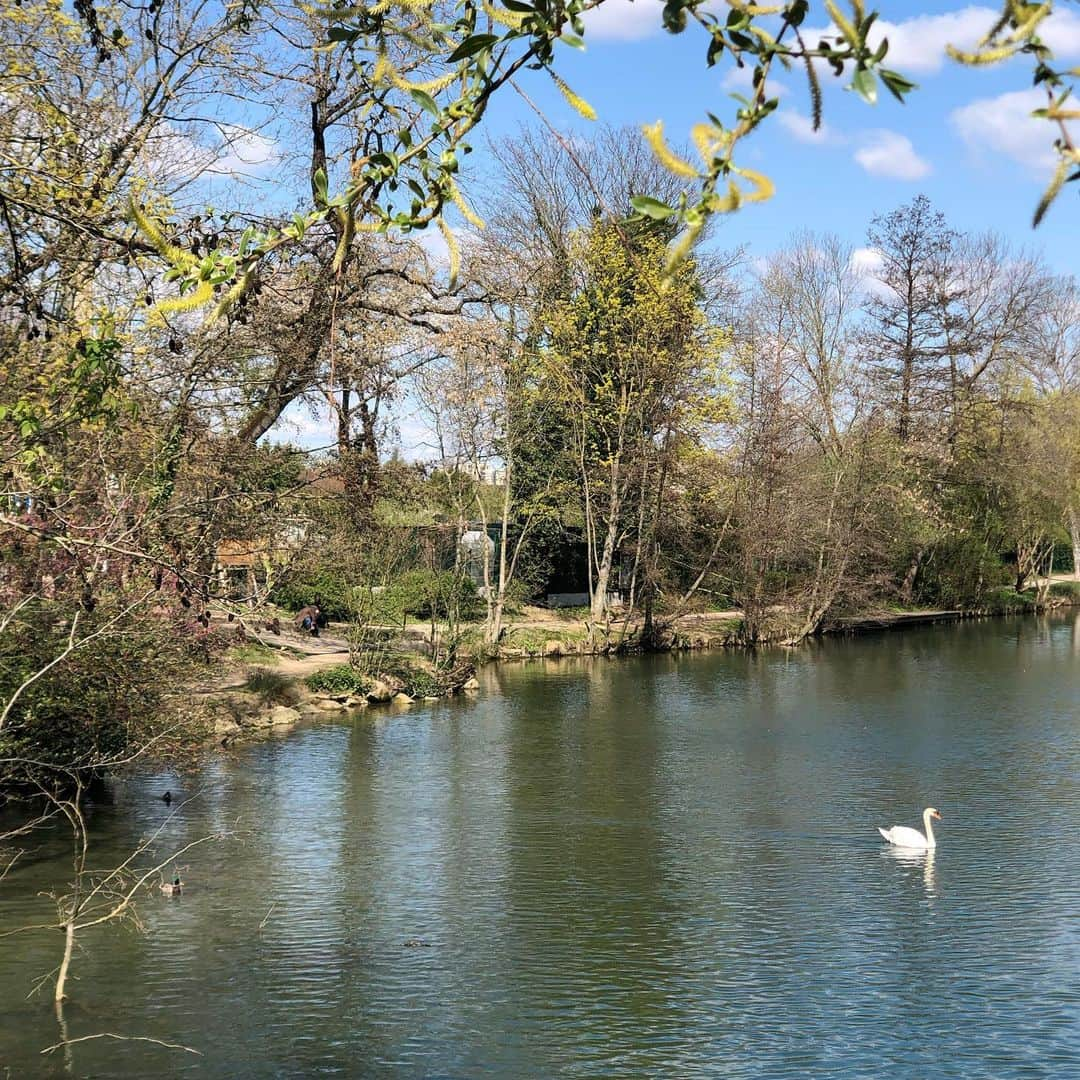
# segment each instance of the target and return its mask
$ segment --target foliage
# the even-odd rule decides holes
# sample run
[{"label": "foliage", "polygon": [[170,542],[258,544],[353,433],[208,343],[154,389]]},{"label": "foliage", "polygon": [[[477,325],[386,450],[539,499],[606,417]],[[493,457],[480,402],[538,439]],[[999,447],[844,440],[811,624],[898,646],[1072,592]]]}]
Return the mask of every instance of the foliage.
[{"label": "foliage", "polygon": [[327,619],[335,621],[347,621],[355,615],[357,608],[357,589],[336,567],[312,565],[291,570],[275,585],[270,596],[271,601],[290,611],[298,611],[311,604],[317,604]]},{"label": "foliage", "polygon": [[308,676],[305,681],[307,686],[313,691],[331,694],[343,694],[362,695],[370,688],[371,678],[348,664],[342,664],[317,671]]},{"label": "foliage", "polygon": [[464,620],[475,615],[477,608],[477,596],[476,587],[472,580],[453,571],[436,571],[424,569],[413,569],[392,580],[380,594],[372,595],[370,602],[373,615],[381,617],[383,621],[400,621],[404,615],[419,619],[444,619],[456,611]]},{"label": "foliage", "polygon": [[987,594],[980,605],[980,609],[990,614],[1019,614],[1033,610],[1035,606],[1035,595],[1034,591],[1018,593],[1013,589],[1008,587],[1000,587]]},{"label": "foliage", "polygon": [[[50,768],[68,768],[120,759],[153,741],[162,753],[185,742],[192,719],[177,692],[184,681],[191,678],[226,649],[226,638],[188,619],[131,616],[46,671],[46,666],[62,653],[73,632],[64,606],[40,601],[22,609],[0,637],[0,702],[15,702],[0,733],[0,758],[31,758],[35,767],[29,771],[16,763],[0,771],[0,788],[5,779],[47,774]],[[81,621],[78,632],[84,637],[106,626],[117,613],[103,602]],[[16,698],[15,691],[38,672],[45,671]]]}]

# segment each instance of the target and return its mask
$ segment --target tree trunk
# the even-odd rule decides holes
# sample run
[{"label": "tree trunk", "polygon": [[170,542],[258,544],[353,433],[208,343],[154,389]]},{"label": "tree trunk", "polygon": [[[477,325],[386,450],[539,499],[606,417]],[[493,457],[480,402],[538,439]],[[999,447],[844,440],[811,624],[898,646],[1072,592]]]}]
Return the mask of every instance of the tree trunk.
[{"label": "tree trunk", "polygon": [[1067,523],[1072,545],[1074,566],[1073,567],[1073,579],[1080,581],[1080,511],[1075,504],[1070,504],[1067,511]]},{"label": "tree trunk", "polygon": [[65,926],[65,943],[63,956],[57,978],[54,997],[54,1002],[60,1002],[64,1000],[65,996],[66,981],[72,957],[75,935],[74,911]]},{"label": "tree trunk", "polygon": [[913,555],[901,585],[899,593],[901,602],[909,606],[913,599],[913,589],[921,564],[925,549],[920,546]]},{"label": "tree trunk", "polygon": [[607,597],[614,554],[616,534],[616,528],[613,522],[609,522],[605,538],[600,562],[596,570],[595,582],[592,599],[591,614],[593,622],[599,622],[605,620],[608,608]]}]

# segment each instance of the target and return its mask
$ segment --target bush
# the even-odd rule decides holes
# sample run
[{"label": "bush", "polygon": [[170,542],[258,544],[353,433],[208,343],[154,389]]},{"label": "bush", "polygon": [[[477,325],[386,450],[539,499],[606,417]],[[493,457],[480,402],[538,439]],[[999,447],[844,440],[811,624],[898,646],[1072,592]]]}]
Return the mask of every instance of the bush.
[{"label": "bush", "polygon": [[[8,701],[18,686],[36,672],[44,672],[21,693],[0,736],[0,759],[21,757],[39,763],[46,772],[50,765],[106,762],[154,740],[163,752],[198,737],[197,720],[189,698],[173,691],[205,671],[207,665],[228,647],[229,637],[185,615],[136,614],[107,630],[109,618],[117,613],[123,597],[106,597],[80,623],[80,635],[91,634],[98,625],[105,631],[52,668],[45,668],[66,648],[72,609],[46,600],[27,606],[0,637],[0,701]],[[13,770],[0,763],[0,790]]]},{"label": "bush", "polygon": [[401,621],[402,617],[409,616],[420,619],[445,618],[453,611],[462,619],[474,617],[478,608],[476,585],[468,578],[451,571],[434,571],[419,569],[406,572],[396,579],[380,594],[372,597],[373,612],[383,615],[382,621]]},{"label": "bush", "polygon": [[1034,592],[1020,593],[1009,587],[1003,587],[989,592],[982,601],[981,607],[989,613],[996,614],[1022,613],[1032,610],[1034,606]]},{"label": "bush", "polygon": [[328,568],[302,569],[291,573],[271,591],[270,600],[286,609],[295,612],[310,604],[317,604],[326,618],[335,621],[349,621],[357,610],[357,590],[337,571]]},{"label": "bush", "polygon": [[306,684],[311,691],[333,694],[348,694],[361,695],[367,692],[371,682],[369,677],[360,673],[350,665],[343,664],[318,671],[307,677]]}]

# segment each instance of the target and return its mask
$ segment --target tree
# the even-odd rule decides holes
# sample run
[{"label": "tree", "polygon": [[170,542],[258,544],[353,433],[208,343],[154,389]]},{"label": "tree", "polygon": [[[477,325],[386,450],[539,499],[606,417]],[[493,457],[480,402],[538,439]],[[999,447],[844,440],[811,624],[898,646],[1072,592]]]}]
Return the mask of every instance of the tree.
[{"label": "tree", "polygon": [[569,244],[571,293],[546,305],[541,314],[544,336],[538,350],[554,395],[570,424],[581,486],[583,515],[590,570],[590,606],[594,623],[606,623],[610,609],[610,591],[616,550],[631,537],[636,551],[630,585],[632,598],[639,583],[636,572],[642,570],[647,591],[651,590],[651,537],[662,511],[670,460],[682,439],[690,439],[726,418],[728,404],[718,338],[700,308],[692,263],[685,264],[670,281],[665,281],[663,236],[646,230],[629,237],[618,225],[597,221],[588,231],[572,236]]}]

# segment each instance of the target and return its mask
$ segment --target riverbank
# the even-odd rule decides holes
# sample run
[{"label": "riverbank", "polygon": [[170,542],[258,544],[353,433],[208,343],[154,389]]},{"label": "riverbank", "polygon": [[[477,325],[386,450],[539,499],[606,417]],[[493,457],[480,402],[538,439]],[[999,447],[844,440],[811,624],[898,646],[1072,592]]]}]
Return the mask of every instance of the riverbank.
[{"label": "riverbank", "polygon": [[[428,658],[432,649],[430,624],[412,623],[399,628],[383,646],[385,664],[374,675],[363,675],[353,667],[345,626],[332,624],[317,638],[294,631],[287,616],[265,618],[246,630],[249,639],[229,652],[225,675],[197,690],[207,717],[208,738],[225,745],[242,738],[290,728],[305,720],[371,707],[405,710],[420,701],[476,691],[475,669],[479,664],[622,654],[640,650],[641,624],[638,619],[613,624],[604,635],[591,634],[589,623],[571,613],[528,607],[507,629],[498,649],[484,648],[477,631],[467,632],[459,646],[460,661],[451,672],[435,668]],[[1080,604],[1080,584],[1062,575],[1054,579],[1041,604],[1035,594],[1004,590],[979,608],[882,610],[834,619],[822,628],[821,635],[863,634],[936,623],[1026,613]],[[673,652],[745,647],[741,610],[690,613],[668,623],[652,650]]]}]

